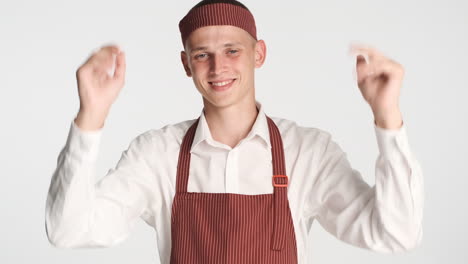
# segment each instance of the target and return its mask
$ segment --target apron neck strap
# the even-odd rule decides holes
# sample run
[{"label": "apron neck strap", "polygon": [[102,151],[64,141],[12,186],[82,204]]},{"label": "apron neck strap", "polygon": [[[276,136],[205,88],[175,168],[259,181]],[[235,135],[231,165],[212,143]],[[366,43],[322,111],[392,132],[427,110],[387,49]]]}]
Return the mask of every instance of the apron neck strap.
[{"label": "apron neck strap", "polygon": [[[272,119],[267,116],[271,147],[273,174],[274,176],[272,180],[275,192],[283,187],[287,187],[288,180],[286,176],[284,151],[283,149],[283,145],[280,133],[276,125]],[[189,175],[191,154],[190,151],[199,121],[198,118],[188,129],[182,141],[179,156],[177,168],[176,189],[177,193],[183,193],[187,192],[187,188]]]}]

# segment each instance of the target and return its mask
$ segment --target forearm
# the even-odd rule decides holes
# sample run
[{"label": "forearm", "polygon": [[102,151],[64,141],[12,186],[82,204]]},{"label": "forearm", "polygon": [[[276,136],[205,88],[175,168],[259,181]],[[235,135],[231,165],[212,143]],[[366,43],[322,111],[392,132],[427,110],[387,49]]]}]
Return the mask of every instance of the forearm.
[{"label": "forearm", "polygon": [[381,227],[381,234],[384,244],[386,250],[393,252],[413,249],[420,243],[422,236],[423,189],[422,180],[422,174],[418,162],[409,155],[398,154],[389,159],[380,155],[376,163],[375,203],[376,217]]},{"label": "forearm", "polygon": [[95,177],[95,164],[97,160],[100,132],[84,132],[72,124],[66,146],[59,156],[57,168],[52,179],[47,200],[46,213],[46,220],[47,234],[51,243],[59,247],[73,248],[78,247],[99,247],[112,246],[124,240],[129,234],[132,226],[150,206],[150,201],[154,201],[154,190],[155,182],[146,160],[148,149],[152,149],[150,136],[145,134],[134,139],[123,153],[117,165],[106,174],[103,178],[96,182]]},{"label": "forearm", "polygon": [[89,242],[90,238],[85,237],[85,234],[90,235],[89,228],[89,220],[92,213],[92,205],[94,198],[93,186],[94,178],[94,164],[97,154],[98,134],[79,135],[74,132],[74,127],[70,127],[70,132],[66,144],[60,153],[57,162],[57,166],[52,178],[49,189],[46,204],[46,231],[50,242],[57,247],[80,247]]},{"label": "forearm", "polygon": [[329,143],[323,162],[326,167],[319,169],[327,174],[319,175],[320,179],[315,191],[323,202],[318,218],[321,225],[338,238],[350,244],[380,252],[394,252],[412,249],[420,242],[422,231],[423,190],[422,173],[419,165],[410,152],[407,141],[405,127],[398,130],[385,130],[376,126],[375,128],[380,152],[375,165],[375,186],[371,188],[362,178],[361,174],[350,166],[345,153],[333,142]]},{"label": "forearm", "polygon": [[423,184],[423,177],[420,165],[413,155],[409,146],[406,127],[402,125],[399,129],[391,130],[375,127],[379,151],[379,155],[375,167],[375,200],[376,198],[375,210],[377,210],[382,230],[384,240],[388,246],[388,250],[393,251],[409,250],[417,246],[420,242],[422,235],[422,220],[424,191]]}]

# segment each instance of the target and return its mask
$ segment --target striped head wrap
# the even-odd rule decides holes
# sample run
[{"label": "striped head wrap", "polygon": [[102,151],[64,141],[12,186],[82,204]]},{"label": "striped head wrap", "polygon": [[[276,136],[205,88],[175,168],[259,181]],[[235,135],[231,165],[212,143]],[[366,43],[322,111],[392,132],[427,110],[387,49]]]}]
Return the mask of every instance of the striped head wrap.
[{"label": "striped head wrap", "polygon": [[192,32],[201,27],[216,25],[230,25],[238,27],[246,31],[257,41],[255,21],[253,15],[247,8],[247,7],[238,1],[232,0],[202,0],[189,11],[179,23],[179,28],[184,47],[187,39]]}]

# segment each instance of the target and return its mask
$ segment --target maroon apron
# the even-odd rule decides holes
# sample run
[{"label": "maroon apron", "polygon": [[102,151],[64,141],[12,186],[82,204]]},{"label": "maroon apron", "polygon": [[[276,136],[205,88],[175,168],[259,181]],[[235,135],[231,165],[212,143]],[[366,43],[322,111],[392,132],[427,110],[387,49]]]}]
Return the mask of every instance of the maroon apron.
[{"label": "maroon apron", "polygon": [[187,192],[190,163],[190,151],[199,119],[188,130],[182,141],[177,168],[176,191],[172,206],[171,221],[172,246],[170,264],[217,264],[226,263],[259,264],[263,263],[274,264],[297,264],[297,249],[293,223],[287,196],[288,179],[285,173],[285,166],[283,146],[281,136],[277,127],[271,119],[267,116],[272,152],[273,173],[272,180],[274,192],[269,194],[248,195],[229,193],[205,193]]}]

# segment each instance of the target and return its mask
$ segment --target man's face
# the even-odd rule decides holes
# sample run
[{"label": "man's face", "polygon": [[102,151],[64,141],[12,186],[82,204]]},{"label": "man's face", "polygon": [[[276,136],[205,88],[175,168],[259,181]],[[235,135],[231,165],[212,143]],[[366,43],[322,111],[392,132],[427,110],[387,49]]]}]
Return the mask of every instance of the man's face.
[{"label": "man's face", "polygon": [[237,27],[226,25],[220,26],[212,26],[202,27],[191,33],[186,42],[185,51],[181,51],[181,57],[187,76],[192,77],[194,83],[198,90],[203,96],[205,105],[208,103],[215,107],[226,107],[247,100],[255,100],[254,81],[254,74],[255,68],[261,67],[265,59],[266,49],[263,40],[256,41],[249,33]]}]

